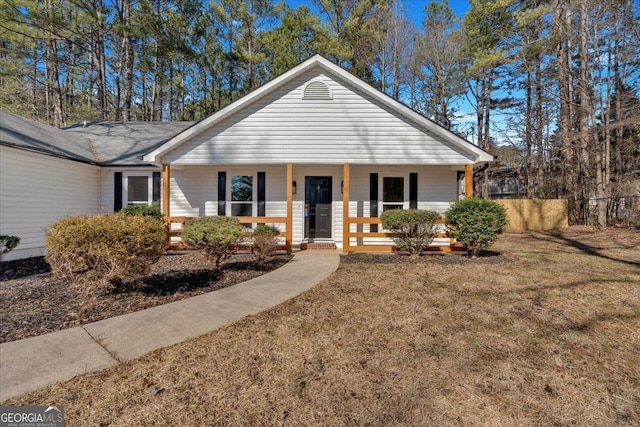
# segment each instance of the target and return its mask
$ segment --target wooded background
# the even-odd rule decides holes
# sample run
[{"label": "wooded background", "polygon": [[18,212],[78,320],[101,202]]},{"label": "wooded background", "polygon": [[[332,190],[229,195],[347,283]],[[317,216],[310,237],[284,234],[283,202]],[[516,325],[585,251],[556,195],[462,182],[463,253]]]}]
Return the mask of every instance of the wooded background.
[{"label": "wooded background", "polygon": [[[631,0],[470,0],[468,13],[460,20],[445,1],[426,4],[421,26],[413,24],[401,2],[390,0],[313,0],[318,13],[304,6],[293,9],[270,0],[4,0],[0,1],[0,106],[9,111],[60,127],[82,120],[200,120],[318,52],[410,107],[498,156],[500,165],[513,171],[524,185],[526,198],[568,198],[571,223],[608,224],[627,221],[640,212],[640,25],[638,5]],[[478,172],[477,194],[485,197],[493,166]]]}]

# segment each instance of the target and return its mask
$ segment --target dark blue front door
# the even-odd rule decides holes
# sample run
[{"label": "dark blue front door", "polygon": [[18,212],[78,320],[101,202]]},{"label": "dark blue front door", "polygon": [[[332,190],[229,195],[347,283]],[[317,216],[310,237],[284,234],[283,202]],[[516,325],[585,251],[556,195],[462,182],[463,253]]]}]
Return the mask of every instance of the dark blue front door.
[{"label": "dark blue front door", "polygon": [[305,238],[331,238],[332,200],[332,177],[321,177],[313,176],[311,177],[305,177]]}]

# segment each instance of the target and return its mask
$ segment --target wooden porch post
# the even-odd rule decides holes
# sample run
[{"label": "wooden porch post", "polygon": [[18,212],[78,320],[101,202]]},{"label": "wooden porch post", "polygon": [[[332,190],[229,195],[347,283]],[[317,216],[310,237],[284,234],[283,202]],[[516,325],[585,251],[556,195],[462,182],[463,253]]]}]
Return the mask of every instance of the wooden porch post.
[{"label": "wooden porch post", "polygon": [[286,243],[286,249],[288,253],[292,253],[293,221],[293,163],[287,163],[286,168],[286,194],[287,200],[286,204],[287,208],[286,229],[285,233]]},{"label": "wooden porch post", "polygon": [[346,163],[343,166],[343,195],[342,193],[343,201],[343,253],[349,253],[350,249],[350,235],[349,212],[350,183],[350,164]]},{"label": "wooden porch post", "polygon": [[465,167],[465,196],[468,197],[473,197],[473,169],[474,165],[472,164],[466,164]]},{"label": "wooden porch post", "polygon": [[170,214],[170,164],[162,164],[162,175],[161,179],[162,183],[161,195],[162,205],[162,212],[165,224],[167,231],[167,247],[171,246],[171,240],[170,233],[171,229]]},{"label": "wooden porch post", "polygon": [[162,190],[161,194],[162,202],[162,212],[166,222],[168,223],[170,214],[170,164],[162,164]]}]

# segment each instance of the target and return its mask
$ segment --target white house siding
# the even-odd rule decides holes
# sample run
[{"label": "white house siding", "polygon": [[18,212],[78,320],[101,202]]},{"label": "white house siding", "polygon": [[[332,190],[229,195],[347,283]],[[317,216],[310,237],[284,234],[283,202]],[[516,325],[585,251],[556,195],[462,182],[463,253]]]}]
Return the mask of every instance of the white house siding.
[{"label": "white house siding", "polygon": [[[187,166],[171,170],[171,216],[200,216],[217,215],[217,179],[219,170],[227,173],[227,204],[230,199],[230,180],[232,175],[250,175],[254,177],[254,199],[256,198],[257,172],[266,172],[266,216],[275,217],[286,217],[286,165],[235,165],[233,166]],[[405,178],[405,207],[409,208],[409,173],[418,173],[418,208],[429,209],[445,212],[457,196],[456,170],[448,166],[375,166],[353,165],[350,170],[350,216],[370,217],[369,202],[369,173],[379,173],[379,209],[382,210],[382,177],[394,177],[401,176]],[[297,185],[297,191],[293,198],[293,244],[297,245],[304,240],[304,204],[305,192],[304,188],[306,176],[332,176],[333,201],[332,237],[338,246],[342,246],[343,226],[343,208],[341,186],[343,179],[343,169],[341,165],[313,165],[293,164],[293,180]],[[364,243],[387,242],[383,239],[364,239]],[[352,231],[357,231],[356,225],[352,225]],[[254,201],[254,215],[257,209]]]},{"label": "white house siding", "polygon": [[65,216],[83,214],[93,214],[98,213],[99,167],[3,146],[0,146],[0,179],[2,183],[2,191],[0,195],[0,234],[16,235],[21,238],[20,246],[2,258],[6,260],[17,259],[44,254],[44,237],[46,228],[52,223]]},{"label": "white house siding", "polygon": [[[334,76],[320,72],[315,69],[287,83],[209,129],[178,146],[163,157],[162,162],[174,164],[254,164],[257,158],[263,164],[303,163],[308,164],[337,164],[348,163],[454,165],[462,165],[470,162],[470,155],[438,139],[419,126],[410,123],[342,83]],[[305,84],[314,78],[323,81],[331,88],[332,100],[302,100],[302,92]]]},{"label": "white house siding", "polygon": [[217,215],[218,203],[218,173],[222,171],[226,172],[227,180],[227,204],[230,203],[231,197],[230,180],[233,175],[248,175],[253,176],[254,188],[254,203],[253,210],[255,215],[257,211],[257,172],[265,172],[266,182],[266,216],[281,217],[286,217],[286,189],[285,185],[286,169],[284,165],[279,166],[269,165],[244,165],[240,166],[187,166],[183,168],[171,168],[170,203],[170,216],[206,216]]}]

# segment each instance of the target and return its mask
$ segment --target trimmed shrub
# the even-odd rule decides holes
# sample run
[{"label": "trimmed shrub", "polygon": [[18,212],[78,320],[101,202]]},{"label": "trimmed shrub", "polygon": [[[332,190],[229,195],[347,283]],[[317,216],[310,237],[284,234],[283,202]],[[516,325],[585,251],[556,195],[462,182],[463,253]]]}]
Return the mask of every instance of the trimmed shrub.
[{"label": "trimmed shrub", "polygon": [[260,224],[256,226],[253,232],[253,241],[252,252],[258,263],[263,265],[270,261],[276,253],[278,245],[278,236],[280,231],[277,227],[269,225]]},{"label": "trimmed shrub", "polygon": [[51,225],[47,231],[45,240],[46,258],[55,276],[66,281],[75,280],[81,277],[99,284],[109,283],[116,286],[125,281],[130,281],[148,273],[151,266],[164,254],[167,237],[166,229],[162,223],[150,217],[132,216],[117,213],[91,216],[75,216],[63,218]]},{"label": "trimmed shrub", "polygon": [[215,268],[219,268],[221,264],[232,256],[234,247],[236,246],[245,234],[245,228],[240,224],[236,218],[220,216],[194,218],[187,221],[182,231],[181,236],[184,243],[190,247],[201,250],[214,264]]},{"label": "trimmed shrub", "polygon": [[398,209],[385,211],[381,215],[382,224],[385,229],[389,230],[394,234],[393,239],[397,249],[408,253],[413,256],[418,256],[431,244],[436,235],[435,222],[440,218],[440,214],[434,211],[413,209],[405,210]]},{"label": "trimmed shrub", "polygon": [[19,237],[11,235],[6,235],[2,234],[4,235],[0,235],[0,261],[3,255],[10,252],[17,247],[20,241]]},{"label": "trimmed shrub", "polygon": [[505,209],[502,205],[490,200],[486,200],[479,198],[471,197],[456,201],[445,214],[446,224],[448,225],[450,235],[456,238],[458,242],[464,245],[469,255],[473,257],[477,255],[480,251],[488,249],[497,239],[497,235],[503,232],[508,222]]},{"label": "trimmed shrub", "polygon": [[160,206],[156,204],[149,205],[129,205],[123,208],[120,212],[121,212],[127,215],[147,216],[162,220],[163,218],[161,211]]}]

